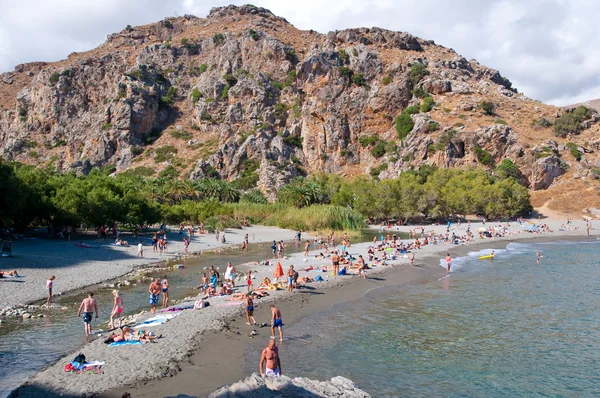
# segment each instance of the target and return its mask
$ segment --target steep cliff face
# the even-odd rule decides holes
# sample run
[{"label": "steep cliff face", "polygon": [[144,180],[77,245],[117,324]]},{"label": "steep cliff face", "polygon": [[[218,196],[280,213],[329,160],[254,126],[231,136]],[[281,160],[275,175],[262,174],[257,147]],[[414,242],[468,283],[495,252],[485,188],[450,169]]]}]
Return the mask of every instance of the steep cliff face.
[{"label": "steep cliff face", "polygon": [[[600,144],[597,113],[587,114],[580,127],[561,139],[553,136],[551,124],[567,110],[555,108],[529,99],[513,90],[509,81],[494,70],[465,59],[449,49],[404,33],[375,28],[360,28],[322,34],[312,31],[301,31],[264,9],[251,6],[214,8],[206,19],[189,16],[174,18],[112,34],[103,45],[86,53],[73,53],[62,62],[20,65],[12,72],[0,75],[0,154],[6,158],[86,173],[93,167],[114,164],[118,172],[143,165],[157,173],[170,165],[182,177],[195,179],[208,175],[230,180],[251,175],[261,189],[273,197],[280,186],[294,177],[320,171],[350,175],[366,173],[383,178],[395,177],[404,170],[426,164],[448,167],[483,164],[491,168],[507,158],[519,167],[521,180],[533,190],[546,189],[562,179],[579,178],[593,181],[600,164],[595,152]],[[582,154],[578,161],[571,155],[573,144]]]}]

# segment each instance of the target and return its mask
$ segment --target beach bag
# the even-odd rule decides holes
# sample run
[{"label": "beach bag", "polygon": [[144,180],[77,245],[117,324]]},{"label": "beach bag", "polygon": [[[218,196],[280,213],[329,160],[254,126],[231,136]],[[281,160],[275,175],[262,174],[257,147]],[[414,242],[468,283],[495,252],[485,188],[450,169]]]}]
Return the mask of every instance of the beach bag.
[{"label": "beach bag", "polygon": [[318,274],[315,278],[315,281],[319,282],[324,280],[323,279],[320,275],[319,276]]},{"label": "beach bag", "polygon": [[71,363],[69,363],[65,365],[64,370],[66,372],[70,372],[75,370],[75,369]]},{"label": "beach bag", "polygon": [[77,355],[73,361],[73,362],[82,363],[86,363],[86,359],[84,354],[80,353],[81,354]]}]

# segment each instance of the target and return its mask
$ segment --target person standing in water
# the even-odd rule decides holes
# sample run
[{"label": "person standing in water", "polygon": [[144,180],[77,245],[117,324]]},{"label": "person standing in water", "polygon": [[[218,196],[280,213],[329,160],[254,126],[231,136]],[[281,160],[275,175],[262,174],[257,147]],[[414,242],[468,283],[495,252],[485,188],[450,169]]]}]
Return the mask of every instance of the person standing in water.
[{"label": "person standing in water", "polygon": [[304,248],[304,257],[308,257],[309,250],[310,246],[308,239],[305,243]]},{"label": "person standing in water", "polygon": [[55,276],[53,275],[50,277],[49,277],[46,283],[46,287],[48,291],[48,293],[46,305],[49,307],[51,306],[52,298],[53,280],[54,282]]},{"label": "person standing in water", "polygon": [[451,268],[452,259],[449,253],[448,253],[445,260],[446,262],[447,267],[447,271],[450,272]]},{"label": "person standing in water", "polygon": [[168,291],[169,285],[169,283],[166,275],[163,276],[162,284],[162,288],[161,288],[163,295],[162,306],[163,308],[167,306],[168,305],[169,297]]},{"label": "person standing in water", "polygon": [[113,308],[111,312],[109,325],[111,329],[115,328],[114,318],[117,317],[119,326],[117,327],[121,327],[121,316],[123,309],[123,299],[120,295],[118,290],[114,290],[112,291],[114,299]]},{"label": "person standing in water", "polygon": [[96,301],[93,297],[94,293],[89,291],[88,297],[83,300],[82,301],[78,310],[77,316],[80,317],[83,310],[83,318],[85,333],[87,337],[91,334],[92,330],[91,324],[94,313],[97,320],[98,316],[98,305]]},{"label": "person standing in water", "polygon": [[280,341],[283,341],[283,337],[282,326],[283,326],[281,314],[280,310],[275,307],[274,305],[270,305],[271,310],[272,314],[271,321],[271,330],[272,334],[271,338],[275,340],[275,328],[278,328],[279,331]]},{"label": "person standing in water", "polygon": [[161,290],[161,284],[160,280],[157,278],[150,284],[149,289],[149,302],[151,309],[152,314],[154,314],[156,310],[156,307],[159,301],[159,297]]},{"label": "person standing in water", "polygon": [[[267,347],[262,351],[259,367],[259,371],[262,376],[274,376],[278,377],[281,376],[281,366],[280,359],[278,353],[278,349],[274,340],[270,340]],[[265,366],[265,371],[263,374],[263,363]]]}]

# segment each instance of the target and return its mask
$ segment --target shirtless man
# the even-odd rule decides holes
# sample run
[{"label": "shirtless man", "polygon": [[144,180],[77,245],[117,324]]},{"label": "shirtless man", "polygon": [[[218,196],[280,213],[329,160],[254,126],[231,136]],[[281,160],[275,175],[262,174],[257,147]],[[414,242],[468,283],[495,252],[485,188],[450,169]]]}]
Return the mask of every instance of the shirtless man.
[{"label": "shirtless man", "polygon": [[92,331],[91,323],[92,321],[92,317],[95,312],[95,318],[98,319],[98,305],[96,301],[93,297],[94,293],[89,291],[88,297],[83,300],[80,305],[77,316],[79,317],[83,310],[83,315],[84,327],[86,336],[90,335]]},{"label": "shirtless man", "polygon": [[[259,371],[262,376],[277,376],[277,377],[281,375],[281,366],[280,359],[278,353],[278,349],[274,340],[270,340],[267,347],[262,351],[259,367]],[[265,364],[265,371],[263,374],[263,364]]]},{"label": "shirtless man", "polygon": [[280,310],[275,307],[274,305],[270,305],[271,310],[272,314],[271,325],[271,330],[272,334],[271,338],[275,340],[275,328],[277,327],[279,331],[280,341],[283,341],[283,337],[282,326],[283,325]]},{"label": "shirtless man", "polygon": [[151,307],[151,311],[153,315],[154,314],[159,300],[159,296],[162,288],[162,284],[158,278],[157,278],[150,284],[149,288],[149,292],[150,294],[149,299],[149,303]]},{"label": "shirtless man", "polygon": [[332,256],[331,257],[332,265],[335,277],[336,276],[337,276],[339,272],[339,264],[340,258],[337,251],[338,250],[334,251]]}]

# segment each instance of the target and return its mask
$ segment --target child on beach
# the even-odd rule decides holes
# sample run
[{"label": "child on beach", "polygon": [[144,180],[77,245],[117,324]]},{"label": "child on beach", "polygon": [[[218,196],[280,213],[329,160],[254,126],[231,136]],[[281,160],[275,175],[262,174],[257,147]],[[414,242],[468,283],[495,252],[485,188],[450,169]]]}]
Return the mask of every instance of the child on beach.
[{"label": "child on beach", "polygon": [[51,306],[52,293],[53,283],[55,276],[53,275],[49,277],[46,283],[46,287],[48,291],[47,301],[46,304],[48,307]]},{"label": "child on beach", "polygon": [[207,276],[206,273],[203,273],[203,275],[201,285],[201,290],[203,291],[208,287],[209,281]]},{"label": "child on beach", "polygon": [[113,308],[111,312],[109,325],[111,329],[115,328],[114,317],[116,316],[118,320],[119,326],[117,327],[121,327],[121,316],[123,309],[123,300],[120,295],[118,290],[113,290],[112,292],[114,297]]},{"label": "child on beach", "polygon": [[250,269],[247,274],[247,278],[248,292],[252,291],[251,290],[252,282],[252,278],[251,276],[252,272]]},{"label": "child on beach", "polygon": [[143,245],[141,241],[138,244],[137,256],[140,258],[143,258]]},{"label": "child on beach", "polygon": [[445,260],[446,262],[447,267],[447,271],[450,272],[451,268],[452,259],[449,253],[448,253]]}]

